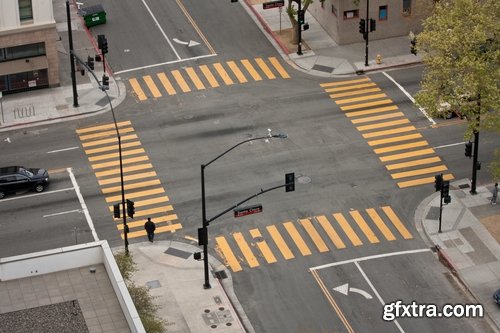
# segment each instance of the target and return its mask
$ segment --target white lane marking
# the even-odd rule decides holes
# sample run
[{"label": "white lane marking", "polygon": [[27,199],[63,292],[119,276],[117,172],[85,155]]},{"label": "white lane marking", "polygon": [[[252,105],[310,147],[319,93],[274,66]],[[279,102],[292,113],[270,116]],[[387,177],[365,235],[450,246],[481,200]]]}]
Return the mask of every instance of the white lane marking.
[{"label": "white lane marking", "polygon": [[444,145],[433,147],[433,149],[437,149],[450,147],[459,145],[463,145],[467,142],[457,142],[459,143],[447,144],[449,145]]},{"label": "white lane marking", "polygon": [[44,218],[48,217],[61,215],[70,213],[79,212],[79,213],[82,212],[80,209],[78,209],[74,210],[68,211],[56,213],[53,214],[43,215]]},{"label": "white lane marking", "polygon": [[29,195],[20,196],[11,198],[1,199],[0,202],[1,203],[6,201],[23,199],[35,196],[50,194],[59,192],[73,190],[74,188],[72,187],[68,187],[70,188],[58,189],[60,190],[47,191],[40,193],[33,194]]},{"label": "white lane marking", "polygon": [[210,57],[217,56],[217,54],[210,54],[208,55],[204,55],[176,60],[161,63],[148,65],[140,67],[133,68],[115,72],[115,76],[116,75],[128,72],[141,70],[154,67],[157,67],[170,64],[193,60]]},{"label": "white lane marking", "polygon": [[318,270],[330,267],[342,265],[349,263],[364,261],[369,260],[382,258],[387,257],[400,255],[411,254],[426,252],[430,252],[432,250],[428,249],[417,249],[415,250],[411,250],[394,252],[369,256],[346,260],[318,266],[312,267],[308,269],[311,270]]},{"label": "white lane marking", "polygon": [[79,186],[74,175],[72,171],[72,168],[68,168],[66,169],[69,175],[75,191],[79,200],[84,214],[95,241],[98,241],[99,239],[96,232],[90,215],[86,205],[83,197],[80,191]]},{"label": "white lane marking", "polygon": [[77,149],[80,147],[71,147],[67,148],[56,150],[51,151],[47,152],[49,154],[59,152],[71,150]]},{"label": "white lane marking", "polygon": [[[382,306],[383,306],[386,304],[374,286],[368,278],[364,271],[362,269],[357,261],[354,261],[354,263],[374,293],[379,300]],[[400,325],[397,321],[398,320],[395,320],[393,321],[398,328],[400,332],[404,333],[404,331]]]},{"label": "white lane marking", "polygon": [[[385,76],[391,80],[415,105],[415,99],[398,83],[388,74],[386,72],[382,72]],[[421,107],[419,107],[419,109],[430,122],[434,125],[437,123],[427,114],[427,112]]]},{"label": "white lane marking", "polygon": [[177,58],[177,59],[181,59],[181,58],[175,49],[173,45],[168,37],[162,28],[154,15],[149,7],[146,3],[145,0],[142,0],[143,3],[146,8],[150,14],[158,28],[160,30],[164,37],[167,41],[171,48],[174,52]]}]

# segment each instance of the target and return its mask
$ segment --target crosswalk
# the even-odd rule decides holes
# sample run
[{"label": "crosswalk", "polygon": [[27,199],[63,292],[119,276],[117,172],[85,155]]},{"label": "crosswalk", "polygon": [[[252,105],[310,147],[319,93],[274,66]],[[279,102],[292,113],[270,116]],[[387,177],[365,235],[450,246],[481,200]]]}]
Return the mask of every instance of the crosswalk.
[{"label": "crosswalk", "polygon": [[434,183],[434,175],[442,173],[445,180],[450,180],[454,178],[435,151],[405,116],[385,93],[367,77],[355,79],[320,84],[340,108],[366,140],[369,145],[377,155],[399,187],[404,188],[426,184]]},{"label": "crosswalk", "polygon": [[256,81],[261,81],[265,79],[273,80],[279,77],[289,80],[290,76],[276,57],[269,57],[266,59],[260,58],[256,58],[251,61],[248,59],[243,59],[239,62],[233,61],[228,61],[224,63],[216,63],[194,67],[186,67],[181,70],[173,70],[169,72],[160,72],[155,75],[146,75],[139,78],[130,78],[128,81],[136,97],[140,101],[144,101],[150,98],[159,98],[166,94],[170,96],[180,93],[185,93],[220,87],[222,84],[227,86],[239,83],[240,84]]},{"label": "crosswalk", "polygon": [[[147,217],[151,217],[156,224],[156,233],[169,232],[174,232],[182,227],[180,223],[175,223],[177,215],[173,213],[173,208],[157,175],[130,121],[124,121],[117,123],[121,139],[124,189],[126,199],[134,199],[135,205],[135,214],[133,219],[128,218],[128,224],[129,229],[128,238],[134,238],[147,235],[143,227]],[[76,130],[82,145],[97,179],[106,202],[109,206],[110,215],[113,216],[113,204],[122,203],[118,139],[114,123],[108,123]],[[117,228],[121,233],[121,237],[124,237],[122,219],[114,219]]]},{"label": "crosswalk", "polygon": [[339,212],[329,215],[320,215],[309,218],[300,219],[295,222],[287,221],[277,224],[267,226],[261,229],[257,228],[251,229],[246,232],[241,231],[235,232],[230,236],[223,235],[215,237],[217,251],[229,268],[234,272],[242,271],[244,267],[254,268],[264,264],[273,264],[281,260],[289,260],[301,256],[308,256],[314,253],[324,253],[336,250],[341,250],[351,246],[357,247],[367,244],[377,244],[383,241],[394,241],[399,238],[406,240],[413,239],[412,235],[390,206],[383,206],[379,208],[369,208],[362,210],[351,210],[347,215]]}]

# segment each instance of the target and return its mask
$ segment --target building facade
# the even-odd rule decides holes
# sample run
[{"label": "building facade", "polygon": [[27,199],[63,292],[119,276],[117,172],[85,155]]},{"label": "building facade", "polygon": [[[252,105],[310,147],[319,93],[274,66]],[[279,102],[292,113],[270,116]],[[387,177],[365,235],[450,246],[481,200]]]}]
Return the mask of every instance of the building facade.
[{"label": "building facade", "polygon": [[420,32],[422,28],[422,21],[428,11],[430,5],[428,1],[422,0],[360,0],[358,6],[351,0],[316,0],[308,8],[309,13],[314,17],[327,32],[339,45],[362,42],[364,41],[362,34],[359,31],[359,25],[360,19],[366,19],[367,1],[369,1],[369,18],[376,20],[376,30],[369,35],[370,40],[387,38],[408,35],[410,31],[416,32]]},{"label": "building facade", "polygon": [[58,57],[56,46],[57,34],[52,4],[52,0],[0,0],[0,90],[4,93],[10,93],[46,87],[59,86]]}]

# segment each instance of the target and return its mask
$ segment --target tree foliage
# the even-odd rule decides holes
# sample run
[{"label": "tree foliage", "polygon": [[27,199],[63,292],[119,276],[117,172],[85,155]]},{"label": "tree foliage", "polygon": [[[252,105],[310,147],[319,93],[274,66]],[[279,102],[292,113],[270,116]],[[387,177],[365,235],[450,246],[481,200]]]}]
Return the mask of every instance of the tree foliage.
[{"label": "tree foliage", "polygon": [[298,29],[299,27],[297,19],[298,9],[298,4],[296,8],[293,3],[298,3],[298,1],[301,1],[301,9],[305,11],[306,13],[307,9],[312,2],[313,4],[313,0],[288,0],[287,9],[286,7],[286,12],[292,25],[294,38],[292,42],[294,44],[298,44]]},{"label": "tree foliage", "polygon": [[467,121],[467,128],[464,137],[470,139],[474,131],[489,130],[500,133],[500,96],[499,91],[500,79],[500,0],[442,0],[435,3],[433,12],[423,23],[423,32],[417,35],[417,50],[422,56],[425,67],[424,74],[421,84],[421,90],[416,96],[416,103],[425,108],[432,117],[443,116],[456,109]]}]

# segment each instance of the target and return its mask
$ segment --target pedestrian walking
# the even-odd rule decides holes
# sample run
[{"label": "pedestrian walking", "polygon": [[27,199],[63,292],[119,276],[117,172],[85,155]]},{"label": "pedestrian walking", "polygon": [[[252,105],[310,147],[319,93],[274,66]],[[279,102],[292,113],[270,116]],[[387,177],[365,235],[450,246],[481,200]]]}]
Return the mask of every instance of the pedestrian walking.
[{"label": "pedestrian walking", "polygon": [[144,226],[144,227],[147,232],[148,240],[151,242],[153,242],[154,238],[154,233],[156,228],[155,224],[151,219],[149,216],[148,218]]},{"label": "pedestrian walking", "polygon": [[493,191],[493,193],[491,201],[491,205],[496,205],[496,201],[498,196],[498,183],[495,183]]}]

